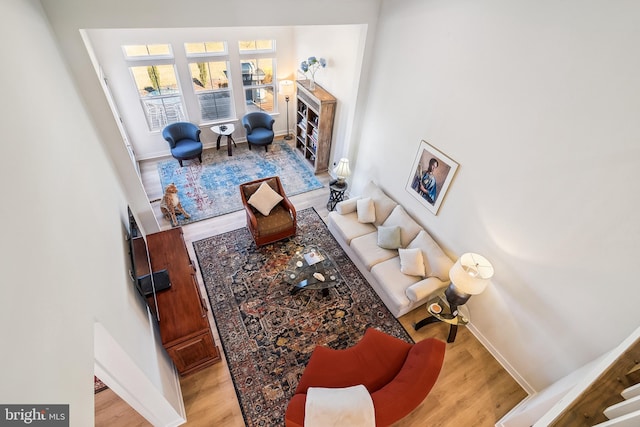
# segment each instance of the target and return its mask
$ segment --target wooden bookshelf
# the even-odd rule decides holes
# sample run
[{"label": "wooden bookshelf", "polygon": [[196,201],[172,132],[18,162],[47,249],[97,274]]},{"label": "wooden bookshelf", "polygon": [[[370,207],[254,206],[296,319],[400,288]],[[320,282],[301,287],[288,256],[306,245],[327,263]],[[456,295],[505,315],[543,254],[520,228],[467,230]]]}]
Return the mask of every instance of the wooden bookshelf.
[{"label": "wooden bookshelf", "polygon": [[316,174],[324,172],[328,170],[332,136],[336,105],[336,98],[316,83],[313,91],[309,89],[309,82],[305,80],[297,80],[296,147],[310,164]]}]

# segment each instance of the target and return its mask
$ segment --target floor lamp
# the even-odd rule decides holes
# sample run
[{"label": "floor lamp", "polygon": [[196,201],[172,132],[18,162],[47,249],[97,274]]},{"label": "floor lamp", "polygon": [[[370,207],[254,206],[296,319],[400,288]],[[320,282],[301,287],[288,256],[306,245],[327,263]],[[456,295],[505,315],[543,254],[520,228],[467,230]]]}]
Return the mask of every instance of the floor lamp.
[{"label": "floor lamp", "polygon": [[285,96],[286,105],[287,129],[287,133],[284,138],[286,140],[292,140],[292,135],[290,134],[289,121],[289,108],[288,103],[289,105],[290,96],[294,94],[295,92],[294,82],[291,80],[281,80],[279,87],[279,93]]}]

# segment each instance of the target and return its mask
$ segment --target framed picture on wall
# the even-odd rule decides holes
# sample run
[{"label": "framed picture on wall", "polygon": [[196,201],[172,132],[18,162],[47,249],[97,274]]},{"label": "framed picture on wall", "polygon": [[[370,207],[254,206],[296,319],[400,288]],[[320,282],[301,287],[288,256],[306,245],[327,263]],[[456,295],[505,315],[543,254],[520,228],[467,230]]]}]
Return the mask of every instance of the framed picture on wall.
[{"label": "framed picture on wall", "polygon": [[430,211],[436,215],[452,180],[459,165],[453,160],[431,145],[422,140],[412,166],[410,175],[405,189]]}]

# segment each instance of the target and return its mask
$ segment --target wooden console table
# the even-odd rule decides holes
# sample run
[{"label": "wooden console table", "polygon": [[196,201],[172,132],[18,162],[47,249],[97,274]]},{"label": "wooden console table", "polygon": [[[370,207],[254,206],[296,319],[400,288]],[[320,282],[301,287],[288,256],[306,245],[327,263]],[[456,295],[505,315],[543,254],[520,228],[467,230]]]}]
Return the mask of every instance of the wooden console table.
[{"label": "wooden console table", "polygon": [[177,228],[148,235],[147,240],[148,252],[153,272],[167,268],[172,287],[156,294],[160,334],[163,345],[174,363],[180,375],[188,375],[221,360],[220,352],[215,344],[207,315],[207,306],[200,293],[196,277],[196,270],[188,254],[183,237],[182,228]]}]

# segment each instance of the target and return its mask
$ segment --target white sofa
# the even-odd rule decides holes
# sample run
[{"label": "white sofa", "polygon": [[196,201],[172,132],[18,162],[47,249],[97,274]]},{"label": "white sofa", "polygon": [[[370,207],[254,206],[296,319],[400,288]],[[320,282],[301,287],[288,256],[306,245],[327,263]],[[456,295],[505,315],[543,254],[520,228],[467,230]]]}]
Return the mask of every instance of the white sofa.
[{"label": "white sofa", "polygon": [[[328,226],[330,231],[396,319],[426,302],[429,295],[450,283],[448,274],[453,262],[423,228],[407,214],[404,208],[384,193],[384,191],[371,181],[364,190],[362,195],[344,200],[336,205],[336,210],[329,213]],[[417,270],[425,273],[416,275]]]}]

